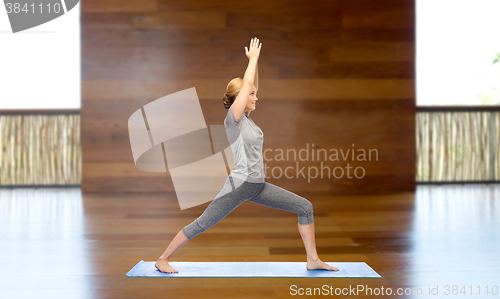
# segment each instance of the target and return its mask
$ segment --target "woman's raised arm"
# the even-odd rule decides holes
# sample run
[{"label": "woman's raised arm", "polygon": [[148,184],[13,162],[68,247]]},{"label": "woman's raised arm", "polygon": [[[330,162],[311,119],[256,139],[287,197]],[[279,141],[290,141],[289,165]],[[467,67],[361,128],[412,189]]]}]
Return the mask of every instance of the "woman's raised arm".
[{"label": "woman's raised arm", "polygon": [[256,88],[256,91],[258,91],[259,78],[258,71],[258,64],[257,62],[256,67],[255,80],[254,84]]},{"label": "woman's raised arm", "polygon": [[246,106],[251,90],[253,84],[256,77],[257,62],[259,58],[261,46],[262,45],[257,38],[252,38],[249,49],[245,48],[246,55],[249,59],[249,63],[245,72],[243,79],[243,84],[241,88],[232,105],[233,109],[234,116],[237,122],[239,120],[245,111]]}]

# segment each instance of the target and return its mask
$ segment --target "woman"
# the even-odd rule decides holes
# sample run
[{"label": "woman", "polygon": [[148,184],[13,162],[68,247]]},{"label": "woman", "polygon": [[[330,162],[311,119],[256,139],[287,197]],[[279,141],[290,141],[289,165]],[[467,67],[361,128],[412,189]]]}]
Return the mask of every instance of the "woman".
[{"label": "woman", "polygon": [[175,273],[179,272],[169,264],[169,260],[175,251],[195,236],[216,224],[242,203],[248,201],[274,208],[293,212],[298,215],[298,228],[307,253],[306,270],[331,270],[338,271],[338,269],[321,261],[317,254],[315,242],[313,214],[313,207],[310,201],[291,192],[264,181],[265,177],[262,154],[263,134],[261,130],[249,117],[250,112],[256,109],[258,81],[257,63],[260,55],[261,45],[258,38],[252,38],[249,49],[245,48],[246,55],[249,59],[249,64],[243,77],[235,78],[229,82],[223,100],[225,108],[229,110],[224,122],[226,133],[234,155],[235,165],[227,179],[223,188],[206,209],[201,216],[179,231],[155,265],[159,271],[167,273]]}]

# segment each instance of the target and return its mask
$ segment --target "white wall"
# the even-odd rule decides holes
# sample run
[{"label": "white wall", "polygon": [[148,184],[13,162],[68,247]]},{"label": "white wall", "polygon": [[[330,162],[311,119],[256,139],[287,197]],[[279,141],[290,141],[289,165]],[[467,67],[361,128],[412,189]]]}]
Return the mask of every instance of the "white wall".
[{"label": "white wall", "polygon": [[81,78],[80,37],[80,4],[59,18],[38,26],[21,32],[13,33],[9,21],[3,2],[0,6],[0,109],[79,109],[81,104],[80,82]]},{"label": "white wall", "polygon": [[500,104],[500,63],[492,65],[496,53],[500,53],[500,0],[416,0],[416,67],[417,105],[489,105]]}]

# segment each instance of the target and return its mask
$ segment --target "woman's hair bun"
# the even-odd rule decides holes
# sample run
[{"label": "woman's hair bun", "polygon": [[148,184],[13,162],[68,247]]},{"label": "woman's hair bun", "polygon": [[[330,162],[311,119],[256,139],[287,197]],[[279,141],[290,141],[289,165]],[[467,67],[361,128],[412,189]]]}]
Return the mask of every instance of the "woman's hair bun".
[{"label": "woman's hair bun", "polygon": [[225,109],[229,109],[235,100],[236,96],[238,95],[241,89],[243,82],[243,77],[236,77],[231,80],[228,84],[225,92],[223,98],[223,102]]},{"label": "woman's hair bun", "polygon": [[235,99],[235,96],[228,96],[227,93],[224,93],[223,102],[225,109],[229,109],[233,103]]}]

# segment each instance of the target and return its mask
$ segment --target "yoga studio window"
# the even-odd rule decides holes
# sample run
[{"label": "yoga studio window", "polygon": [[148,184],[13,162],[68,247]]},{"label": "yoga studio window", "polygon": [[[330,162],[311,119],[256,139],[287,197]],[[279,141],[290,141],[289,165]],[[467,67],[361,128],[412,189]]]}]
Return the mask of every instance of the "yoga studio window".
[{"label": "yoga studio window", "polygon": [[[10,2],[0,6],[0,129],[0,165],[0,186],[80,185],[81,181],[80,112],[81,102],[80,15],[80,5],[71,1],[54,2],[20,7],[18,2]],[[58,13],[59,17],[41,15],[38,11]],[[30,17],[36,8],[37,18]],[[47,19],[46,23],[35,23]]]},{"label": "yoga studio window", "polygon": [[500,181],[500,44],[499,34],[500,20],[497,15],[500,10],[500,0],[416,0],[416,142],[417,162],[416,181],[423,183],[437,183],[448,182],[461,183],[496,182]]}]

